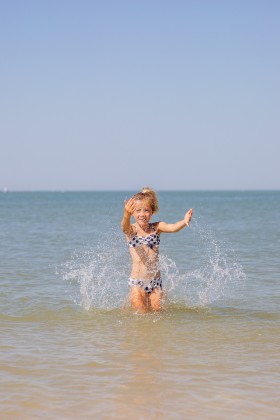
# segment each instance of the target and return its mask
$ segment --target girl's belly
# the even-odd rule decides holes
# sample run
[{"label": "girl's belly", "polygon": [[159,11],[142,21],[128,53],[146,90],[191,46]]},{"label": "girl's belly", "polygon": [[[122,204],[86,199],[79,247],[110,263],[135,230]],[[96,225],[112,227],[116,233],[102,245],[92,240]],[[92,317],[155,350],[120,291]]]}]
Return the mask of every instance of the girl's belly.
[{"label": "girl's belly", "polygon": [[142,246],[132,249],[131,250],[132,264],[131,277],[135,279],[152,279],[160,277],[159,264],[159,258],[157,246],[152,249],[146,246]]},{"label": "girl's belly", "polygon": [[160,272],[158,268],[159,267],[150,268],[141,263],[134,263],[132,266],[131,277],[135,279],[142,279],[142,280],[146,279],[150,279],[159,278],[160,276]]}]

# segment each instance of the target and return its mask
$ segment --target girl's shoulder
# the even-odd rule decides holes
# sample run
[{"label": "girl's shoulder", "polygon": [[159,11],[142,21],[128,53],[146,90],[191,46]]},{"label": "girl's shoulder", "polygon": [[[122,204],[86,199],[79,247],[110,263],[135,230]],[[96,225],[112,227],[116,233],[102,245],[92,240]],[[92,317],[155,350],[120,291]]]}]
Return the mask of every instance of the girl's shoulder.
[{"label": "girl's shoulder", "polygon": [[158,227],[160,223],[160,221],[156,221],[158,222],[154,222],[150,224],[151,228],[155,230],[157,233],[158,231]]}]

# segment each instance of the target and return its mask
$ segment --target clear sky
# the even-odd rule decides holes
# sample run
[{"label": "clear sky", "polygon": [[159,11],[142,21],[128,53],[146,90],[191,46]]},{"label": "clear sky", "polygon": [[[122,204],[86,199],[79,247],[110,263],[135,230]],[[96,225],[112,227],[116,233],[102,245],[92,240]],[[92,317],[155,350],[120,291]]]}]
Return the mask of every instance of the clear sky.
[{"label": "clear sky", "polygon": [[0,80],[0,190],[5,187],[12,190],[136,190],[147,183],[157,190],[280,189],[280,132],[279,125],[280,105],[279,78],[280,60],[280,1],[274,0],[42,0],[0,0],[0,43],[1,51]]}]

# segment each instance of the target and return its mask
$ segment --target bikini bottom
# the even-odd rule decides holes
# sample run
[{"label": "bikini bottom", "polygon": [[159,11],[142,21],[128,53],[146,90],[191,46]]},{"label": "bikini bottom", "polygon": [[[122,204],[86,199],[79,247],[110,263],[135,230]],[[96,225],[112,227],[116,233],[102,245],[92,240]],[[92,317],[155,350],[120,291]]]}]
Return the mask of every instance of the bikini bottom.
[{"label": "bikini bottom", "polygon": [[158,289],[162,290],[162,280],[159,278],[148,280],[137,279],[129,278],[128,283],[128,284],[130,287],[134,286],[138,286],[142,288],[148,294],[152,292],[153,290]]}]

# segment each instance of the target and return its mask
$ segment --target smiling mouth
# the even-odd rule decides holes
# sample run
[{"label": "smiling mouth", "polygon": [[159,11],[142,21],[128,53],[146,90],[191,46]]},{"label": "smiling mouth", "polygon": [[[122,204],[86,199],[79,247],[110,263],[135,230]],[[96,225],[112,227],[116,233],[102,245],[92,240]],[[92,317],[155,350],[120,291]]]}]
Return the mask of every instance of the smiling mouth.
[{"label": "smiling mouth", "polygon": [[147,224],[147,219],[146,218],[144,219],[138,219],[138,223],[145,225]]}]

